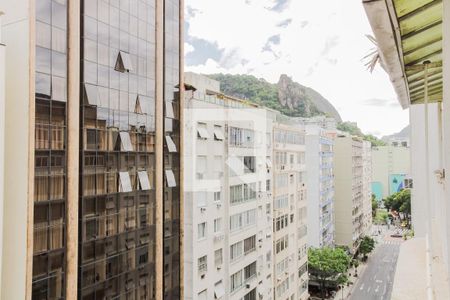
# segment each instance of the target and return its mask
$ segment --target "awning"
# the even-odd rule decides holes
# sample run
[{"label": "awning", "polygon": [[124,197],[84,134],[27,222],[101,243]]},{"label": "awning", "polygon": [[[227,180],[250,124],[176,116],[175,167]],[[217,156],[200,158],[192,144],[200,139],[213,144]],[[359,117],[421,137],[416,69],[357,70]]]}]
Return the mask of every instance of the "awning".
[{"label": "awning", "polygon": [[397,94],[399,101],[403,108],[407,108],[411,104],[424,103],[425,67],[424,62],[428,62],[427,68],[428,78],[428,95],[429,102],[442,101],[442,13],[443,9],[442,0],[363,0],[364,7],[375,36],[379,50],[382,66],[389,75]]},{"label": "awning", "polygon": [[129,132],[119,132],[120,136],[122,148],[121,150],[123,151],[127,151],[128,152],[133,151],[133,149]]},{"label": "awning", "polygon": [[128,172],[119,172],[120,184],[120,192],[130,192],[132,191],[132,187],[130,177]]},{"label": "awning", "polygon": [[214,130],[214,135],[216,140],[220,140],[220,141],[224,140],[224,135],[221,127],[215,127]]},{"label": "awning", "polygon": [[141,190],[150,190],[151,188],[149,180],[147,171],[139,171],[138,174]]},{"label": "awning", "polygon": [[221,281],[215,284],[214,292],[215,298],[216,299],[221,299],[225,294],[225,289],[222,281]]},{"label": "awning", "polygon": [[177,152],[177,150],[176,146],[171,137],[172,136],[165,136],[166,144],[168,148],[169,152],[173,153],[176,152]]}]

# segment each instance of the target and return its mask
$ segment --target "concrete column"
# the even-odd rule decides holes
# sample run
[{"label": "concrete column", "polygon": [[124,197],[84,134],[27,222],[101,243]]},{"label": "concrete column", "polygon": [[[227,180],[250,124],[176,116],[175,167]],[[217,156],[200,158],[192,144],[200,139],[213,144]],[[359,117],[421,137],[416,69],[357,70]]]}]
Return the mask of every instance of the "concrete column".
[{"label": "concrete column", "polygon": [[450,240],[450,219],[449,215],[450,199],[450,142],[450,65],[450,0],[443,0],[443,49],[442,53],[443,57],[443,101],[442,105],[443,115],[443,130],[442,134],[443,144],[443,161],[445,173],[444,194],[444,201],[443,206],[445,207],[444,211],[446,224],[445,239],[446,246],[444,255],[446,256],[445,261],[447,261],[447,272],[450,271],[449,261],[450,255],[450,248],[448,244]]},{"label": "concrete column", "polygon": [[5,46],[2,42],[1,33],[1,21],[3,13],[4,12],[0,11],[0,287],[1,289],[2,276],[1,272],[2,268],[2,262],[3,258],[2,254],[3,240],[3,217],[4,195],[4,191],[3,178],[5,178],[4,165],[4,151],[5,143],[4,145],[5,133],[5,74]]},{"label": "concrete column", "polygon": [[156,120],[156,133],[155,152],[156,164],[155,193],[156,203],[155,207],[156,215],[156,259],[155,263],[156,281],[156,300],[162,300],[164,295],[163,276],[163,220],[163,197],[164,177],[163,154],[164,117],[163,115],[164,93],[164,8],[164,0],[156,0],[156,106],[155,110]]},{"label": "concrete column", "polygon": [[34,120],[35,116],[34,95],[34,76],[35,54],[34,46],[35,42],[34,1],[30,0],[0,0],[0,7],[5,13],[3,19],[2,34],[3,42],[7,45],[6,52],[5,73],[9,75],[5,79],[5,109],[7,113],[4,119],[5,125],[9,130],[5,131],[4,149],[5,161],[4,170],[7,176],[2,177],[4,185],[4,193],[3,246],[2,280],[0,290],[0,299],[31,299],[33,240],[33,206],[34,164]]},{"label": "concrete column", "polygon": [[79,172],[80,118],[80,17],[80,0],[72,0],[68,2],[68,74],[67,131],[68,138],[67,149],[67,185],[66,220],[66,231],[67,235],[66,244],[67,253],[66,268],[66,300],[77,300],[78,260],[78,234]]},{"label": "concrete column", "polygon": [[179,63],[180,73],[179,84],[180,88],[179,95],[180,128],[180,141],[179,145],[180,167],[180,178],[179,182],[180,186],[180,246],[180,299],[184,299],[184,103],[185,105],[184,96],[184,24],[184,0],[180,0],[179,7],[180,7],[179,12],[179,24],[180,28],[179,41]]}]

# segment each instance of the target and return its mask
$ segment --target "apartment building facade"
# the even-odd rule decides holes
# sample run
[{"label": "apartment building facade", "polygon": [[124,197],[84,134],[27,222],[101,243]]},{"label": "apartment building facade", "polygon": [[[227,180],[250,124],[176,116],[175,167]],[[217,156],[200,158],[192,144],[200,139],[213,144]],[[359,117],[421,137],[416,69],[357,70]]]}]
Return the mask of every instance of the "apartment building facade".
[{"label": "apartment building facade", "polygon": [[275,123],[273,130],[273,156],[274,160],[273,177],[274,184],[273,201],[273,230],[274,256],[273,273],[274,299],[305,299],[309,298],[308,289],[307,244],[308,218],[307,194],[306,187],[306,158],[305,131],[297,126]]},{"label": "apartment building facade", "polygon": [[[183,2],[178,0],[94,1],[19,0],[0,2],[6,13],[3,31],[6,48],[6,126],[17,130],[6,133],[5,154],[5,200],[4,232],[1,299],[101,299],[114,297],[131,299],[181,299],[181,226],[182,180],[181,167],[182,105],[180,101],[183,91],[183,59],[182,50]],[[17,119],[25,120],[17,126]]]},{"label": "apartment building facade", "polygon": [[363,231],[364,235],[370,235],[372,230],[372,223],[373,219],[372,214],[372,168],[373,164],[372,159],[372,146],[371,142],[367,141],[363,141],[363,152],[362,156],[363,168],[363,214]]},{"label": "apartment building facade", "polygon": [[335,210],[335,239],[337,245],[346,246],[354,254],[359,246],[359,239],[363,236],[364,228],[364,201],[363,188],[364,184],[363,175],[363,143],[360,138],[344,135],[338,135],[335,140],[334,151],[335,199],[334,212]]},{"label": "apartment building facade", "polygon": [[395,193],[404,188],[404,180],[411,176],[410,147],[387,145],[389,146],[378,146],[373,148],[372,153],[372,174],[373,178],[372,191],[376,196],[378,201],[379,201]]},{"label": "apartment building facade", "polygon": [[308,125],[306,128],[306,159],[308,203],[308,246],[313,247],[333,247],[335,238],[334,213],[334,172],[333,168],[334,146],[334,140],[328,136],[327,131],[316,125]]},{"label": "apartment building facade", "polygon": [[184,254],[185,299],[273,299],[272,278],[273,259],[272,244],[272,150],[271,142],[272,130],[270,112],[240,100],[221,94],[218,82],[193,73],[186,73],[185,78],[186,82],[194,91],[186,92],[185,104],[186,110],[185,153],[187,158],[185,168],[191,171],[185,174],[185,243]]}]

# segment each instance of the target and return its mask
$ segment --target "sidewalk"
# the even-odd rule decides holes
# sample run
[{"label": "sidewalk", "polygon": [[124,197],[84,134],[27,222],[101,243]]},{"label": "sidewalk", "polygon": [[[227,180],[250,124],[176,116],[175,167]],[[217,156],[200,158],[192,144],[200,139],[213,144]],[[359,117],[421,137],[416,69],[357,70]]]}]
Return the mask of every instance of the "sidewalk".
[{"label": "sidewalk", "polygon": [[366,269],[368,260],[364,263],[360,262],[359,266],[357,267],[357,271],[358,277],[354,277],[355,272],[355,268],[351,269],[347,272],[353,275],[349,277],[349,282],[351,282],[350,286],[346,286],[343,290],[344,291],[340,290],[338,291],[333,299],[335,300],[339,300],[346,299],[350,296],[358,280],[362,275]]}]

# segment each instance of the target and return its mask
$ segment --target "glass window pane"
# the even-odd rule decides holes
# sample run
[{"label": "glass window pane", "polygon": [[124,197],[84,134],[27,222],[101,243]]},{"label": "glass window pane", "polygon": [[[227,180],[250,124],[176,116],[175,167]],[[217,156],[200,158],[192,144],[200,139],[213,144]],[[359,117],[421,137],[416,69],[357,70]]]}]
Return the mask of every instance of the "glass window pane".
[{"label": "glass window pane", "polygon": [[65,31],[61,29],[54,27],[52,27],[52,38],[51,36],[52,42],[52,50],[64,53],[66,53],[67,45],[66,47],[67,39],[67,35]]},{"label": "glass window pane", "polygon": [[51,50],[40,47],[36,47],[36,71],[48,74],[50,73],[51,59]]},{"label": "glass window pane", "polygon": [[39,46],[46,48],[50,48],[51,46],[51,26],[42,22],[37,21],[36,24],[36,45]]},{"label": "glass window pane", "polygon": [[58,27],[62,29],[66,29],[67,25],[67,13],[66,6],[59,3],[53,0],[52,5],[52,26],[54,26]]}]

